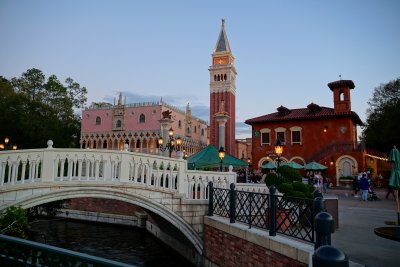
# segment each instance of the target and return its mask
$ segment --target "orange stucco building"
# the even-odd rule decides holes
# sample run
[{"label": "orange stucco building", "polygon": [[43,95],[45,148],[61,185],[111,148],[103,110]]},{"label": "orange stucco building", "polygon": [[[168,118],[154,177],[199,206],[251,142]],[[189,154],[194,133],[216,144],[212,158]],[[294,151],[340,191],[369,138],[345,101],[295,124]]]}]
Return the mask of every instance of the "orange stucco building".
[{"label": "orange stucco building", "polygon": [[340,80],[327,84],[333,94],[333,108],[320,106],[314,103],[309,104],[306,108],[289,109],[283,106],[277,107],[277,112],[246,120],[246,123],[252,126],[252,159],[253,167],[258,168],[268,161],[277,161],[274,152],[274,145],[278,139],[283,143],[284,149],[281,157],[282,161],[294,161],[303,165],[314,160],[328,167],[327,173],[334,183],[342,176],[349,176],[366,169],[365,161],[366,151],[357,140],[357,126],[363,125],[358,115],[351,110],[351,102],[350,91],[356,87],[352,80]]}]

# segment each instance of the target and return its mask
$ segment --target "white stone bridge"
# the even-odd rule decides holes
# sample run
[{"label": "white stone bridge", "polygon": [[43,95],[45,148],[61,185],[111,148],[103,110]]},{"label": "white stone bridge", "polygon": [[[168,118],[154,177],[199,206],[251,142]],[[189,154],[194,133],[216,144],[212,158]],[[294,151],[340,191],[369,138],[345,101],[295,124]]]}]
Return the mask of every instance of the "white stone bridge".
[{"label": "white stone bridge", "polygon": [[[16,205],[27,208],[58,200],[86,197],[102,198],[119,200],[133,204],[156,213],[178,228],[193,244],[197,251],[201,254],[203,249],[203,217],[207,214],[208,200],[208,182],[212,181],[215,187],[229,188],[229,184],[236,181],[236,172],[211,172],[192,170],[188,170],[186,160],[180,159],[168,158],[161,156],[122,151],[79,149],[55,149],[50,140],[46,149],[12,150],[0,152],[0,211],[10,206]],[[262,190],[268,189],[263,185]],[[240,188],[246,187],[243,183]]]}]

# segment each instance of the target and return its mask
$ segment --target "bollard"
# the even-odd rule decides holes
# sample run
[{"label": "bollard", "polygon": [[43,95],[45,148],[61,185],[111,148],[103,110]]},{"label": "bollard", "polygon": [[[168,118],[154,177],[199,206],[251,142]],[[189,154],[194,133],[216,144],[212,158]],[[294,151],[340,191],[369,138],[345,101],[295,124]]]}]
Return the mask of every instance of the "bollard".
[{"label": "bollard", "polygon": [[325,204],[325,202],[323,198],[321,197],[316,197],[315,199],[314,197],[313,203],[313,207],[314,215],[318,214],[319,212],[326,211]]},{"label": "bollard", "polygon": [[314,199],[318,197],[323,198],[323,196],[321,192],[317,189],[313,192],[313,197]]},{"label": "bollard", "polygon": [[315,267],[349,267],[349,261],[347,255],[336,247],[328,245],[324,245],[324,246],[319,247],[314,253],[312,257],[312,266]]},{"label": "bollard", "polygon": [[213,202],[213,184],[211,180],[208,184],[209,186],[209,191],[208,189],[209,197],[209,201],[208,212],[208,216],[213,216],[213,209],[214,211]]},{"label": "bollard", "polygon": [[269,194],[270,192],[269,199],[269,216],[268,220],[269,224],[269,235],[272,236],[276,236],[276,198],[275,196],[276,190],[275,186],[271,185],[269,188]]},{"label": "bollard", "polygon": [[331,214],[330,214],[326,212],[320,212],[315,216],[314,221],[316,234],[316,238],[315,249],[319,248],[320,246],[327,245],[331,245],[331,234],[334,233],[335,227],[334,220]]},{"label": "bollard", "polygon": [[236,211],[235,213],[236,203],[236,196],[235,185],[236,184],[232,183],[230,185],[230,207],[229,211],[230,223],[235,223]]}]

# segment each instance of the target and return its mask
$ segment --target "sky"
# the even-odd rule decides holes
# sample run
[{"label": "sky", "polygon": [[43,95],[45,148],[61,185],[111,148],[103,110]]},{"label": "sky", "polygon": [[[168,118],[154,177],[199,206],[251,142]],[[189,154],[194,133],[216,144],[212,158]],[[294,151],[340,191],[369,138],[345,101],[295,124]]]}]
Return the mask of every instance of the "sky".
[{"label": "sky", "polygon": [[31,68],[38,68],[48,77],[53,73],[62,81],[69,77],[88,89],[88,105],[93,102],[111,102],[121,91],[127,98],[127,103],[163,100],[182,109],[190,102],[193,115],[209,121],[209,92],[211,56],[221,28],[221,19],[225,18],[225,27],[238,74],[237,79],[236,106],[237,138],[251,137],[251,128],[243,122],[248,119],[275,112],[281,104],[289,109],[303,108],[312,102],[324,107],[333,107],[333,95],[326,83],[342,79],[353,80],[356,87],[351,92],[352,109],[365,121],[368,102],[377,86],[400,77],[400,1],[395,0],[275,1],[185,1],[171,0],[167,1],[81,0],[56,1],[48,0],[0,0],[0,75],[6,78],[20,77],[22,73]]}]

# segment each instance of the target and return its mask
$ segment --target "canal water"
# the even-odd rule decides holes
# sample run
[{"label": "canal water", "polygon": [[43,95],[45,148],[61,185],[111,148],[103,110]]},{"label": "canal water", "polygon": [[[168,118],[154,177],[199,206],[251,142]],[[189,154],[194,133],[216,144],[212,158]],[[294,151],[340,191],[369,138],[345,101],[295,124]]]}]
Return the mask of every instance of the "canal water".
[{"label": "canal water", "polygon": [[65,219],[41,219],[32,223],[32,229],[35,234],[30,237],[30,240],[43,243],[75,251],[105,258],[137,266],[153,267],[182,266],[193,266],[193,265],[145,230],[138,228],[119,225],[104,224],[100,224],[89,222],[65,220]]}]

